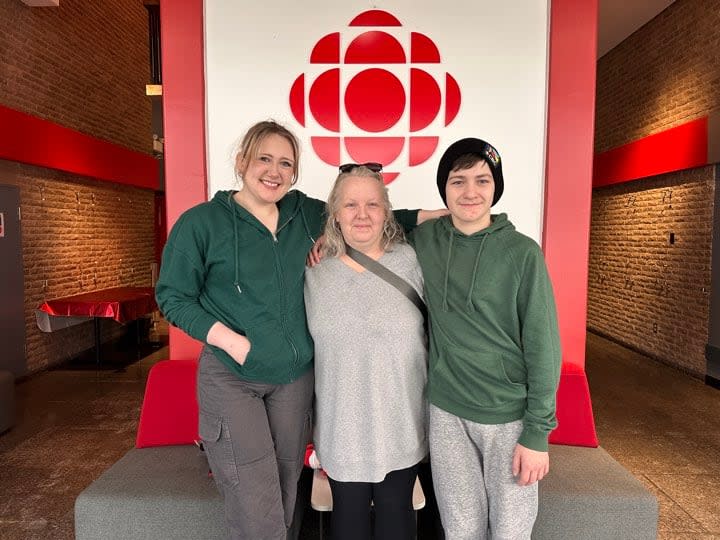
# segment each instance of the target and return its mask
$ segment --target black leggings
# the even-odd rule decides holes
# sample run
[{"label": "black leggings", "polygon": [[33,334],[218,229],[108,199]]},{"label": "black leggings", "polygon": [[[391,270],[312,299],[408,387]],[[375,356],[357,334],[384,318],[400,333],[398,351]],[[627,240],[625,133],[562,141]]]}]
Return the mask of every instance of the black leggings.
[{"label": "black leggings", "polygon": [[333,502],[333,508],[331,520],[331,539],[336,540],[369,540],[371,536],[371,500],[374,506],[375,524],[372,533],[373,540],[410,540],[415,538],[415,518],[412,502],[412,493],[418,470],[418,464],[412,467],[388,473],[383,481],[377,483],[355,482],[339,482],[329,478]]}]

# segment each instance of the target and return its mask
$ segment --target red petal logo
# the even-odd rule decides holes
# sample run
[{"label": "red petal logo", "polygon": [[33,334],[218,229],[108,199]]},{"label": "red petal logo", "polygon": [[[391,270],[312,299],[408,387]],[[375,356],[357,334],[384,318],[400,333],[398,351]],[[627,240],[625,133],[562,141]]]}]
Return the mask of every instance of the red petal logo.
[{"label": "red petal logo", "polygon": [[[434,76],[441,61],[440,51],[431,38],[419,32],[399,33],[402,24],[394,15],[382,10],[370,10],[359,14],[349,23],[349,31],[328,33],[318,40],[309,55],[311,65],[327,65],[328,69],[309,79],[305,74],[298,75],[289,91],[290,110],[300,125],[313,131],[309,134],[313,150],[323,162],[337,167],[343,159],[343,149],[355,162],[378,161],[385,166],[385,182],[390,184],[400,173],[390,171],[391,166],[412,167],[426,162],[436,151],[439,139],[431,126],[440,117],[445,127],[456,118],[461,106],[461,92],[457,81],[448,73]],[[407,149],[407,163],[397,162],[403,151]],[[308,126],[308,112],[319,128]],[[403,44],[409,44],[409,52]]]}]

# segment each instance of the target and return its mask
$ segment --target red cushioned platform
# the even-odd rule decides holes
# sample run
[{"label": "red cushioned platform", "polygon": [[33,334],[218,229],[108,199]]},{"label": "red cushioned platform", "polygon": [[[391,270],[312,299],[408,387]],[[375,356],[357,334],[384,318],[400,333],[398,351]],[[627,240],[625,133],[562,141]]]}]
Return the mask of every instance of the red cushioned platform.
[{"label": "red cushioned platform", "polygon": [[198,438],[198,408],[196,394],[196,377],[198,361],[194,360],[164,360],[154,365],[148,376],[136,440],[136,448],[171,445],[193,444]]},{"label": "red cushioned platform", "polygon": [[593,447],[598,446],[587,379],[583,368],[573,364],[565,363],[562,367],[559,388],[557,394],[557,411],[558,427],[550,434],[549,443],[558,444]]},{"label": "red cushioned platform", "polygon": [[[196,382],[197,360],[166,360],[157,363],[149,373],[138,429],[136,444],[137,448],[168,445],[191,444],[198,439],[198,407],[196,397]],[[594,447],[598,446],[587,380],[584,370],[579,366],[572,364],[563,364],[557,398],[558,427],[550,434],[549,443],[558,444]]]}]

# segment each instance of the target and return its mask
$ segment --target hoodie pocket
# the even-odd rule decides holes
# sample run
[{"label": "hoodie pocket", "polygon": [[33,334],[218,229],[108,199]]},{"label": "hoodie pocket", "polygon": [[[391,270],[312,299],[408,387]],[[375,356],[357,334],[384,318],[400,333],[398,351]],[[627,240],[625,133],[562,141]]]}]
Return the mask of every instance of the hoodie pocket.
[{"label": "hoodie pocket", "polygon": [[466,404],[483,408],[495,408],[522,399],[526,397],[526,384],[511,381],[506,372],[502,355],[487,351],[476,351],[454,346],[446,346],[441,349],[435,366],[432,371],[433,386],[448,395],[453,395],[455,400]]},{"label": "hoodie pocket", "polygon": [[253,380],[275,380],[287,374],[295,359],[296,354],[280,323],[275,320],[270,320],[250,328],[246,329],[246,335],[252,346],[242,367],[243,375]]}]

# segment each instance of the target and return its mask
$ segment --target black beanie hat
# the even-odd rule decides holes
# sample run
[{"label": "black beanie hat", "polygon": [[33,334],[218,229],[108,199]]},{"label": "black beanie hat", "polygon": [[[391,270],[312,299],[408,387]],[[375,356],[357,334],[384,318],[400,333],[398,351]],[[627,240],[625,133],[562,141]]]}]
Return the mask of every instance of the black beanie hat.
[{"label": "black beanie hat", "polygon": [[484,161],[488,164],[493,176],[495,187],[494,196],[491,206],[496,204],[502,195],[504,188],[504,183],[502,169],[502,165],[499,153],[494,147],[485,141],[475,138],[466,138],[457,141],[450,145],[441,158],[438,166],[437,175],[437,185],[443,202],[447,207],[446,194],[446,186],[450,172],[455,161],[461,156],[467,154],[475,154],[481,156]]}]

